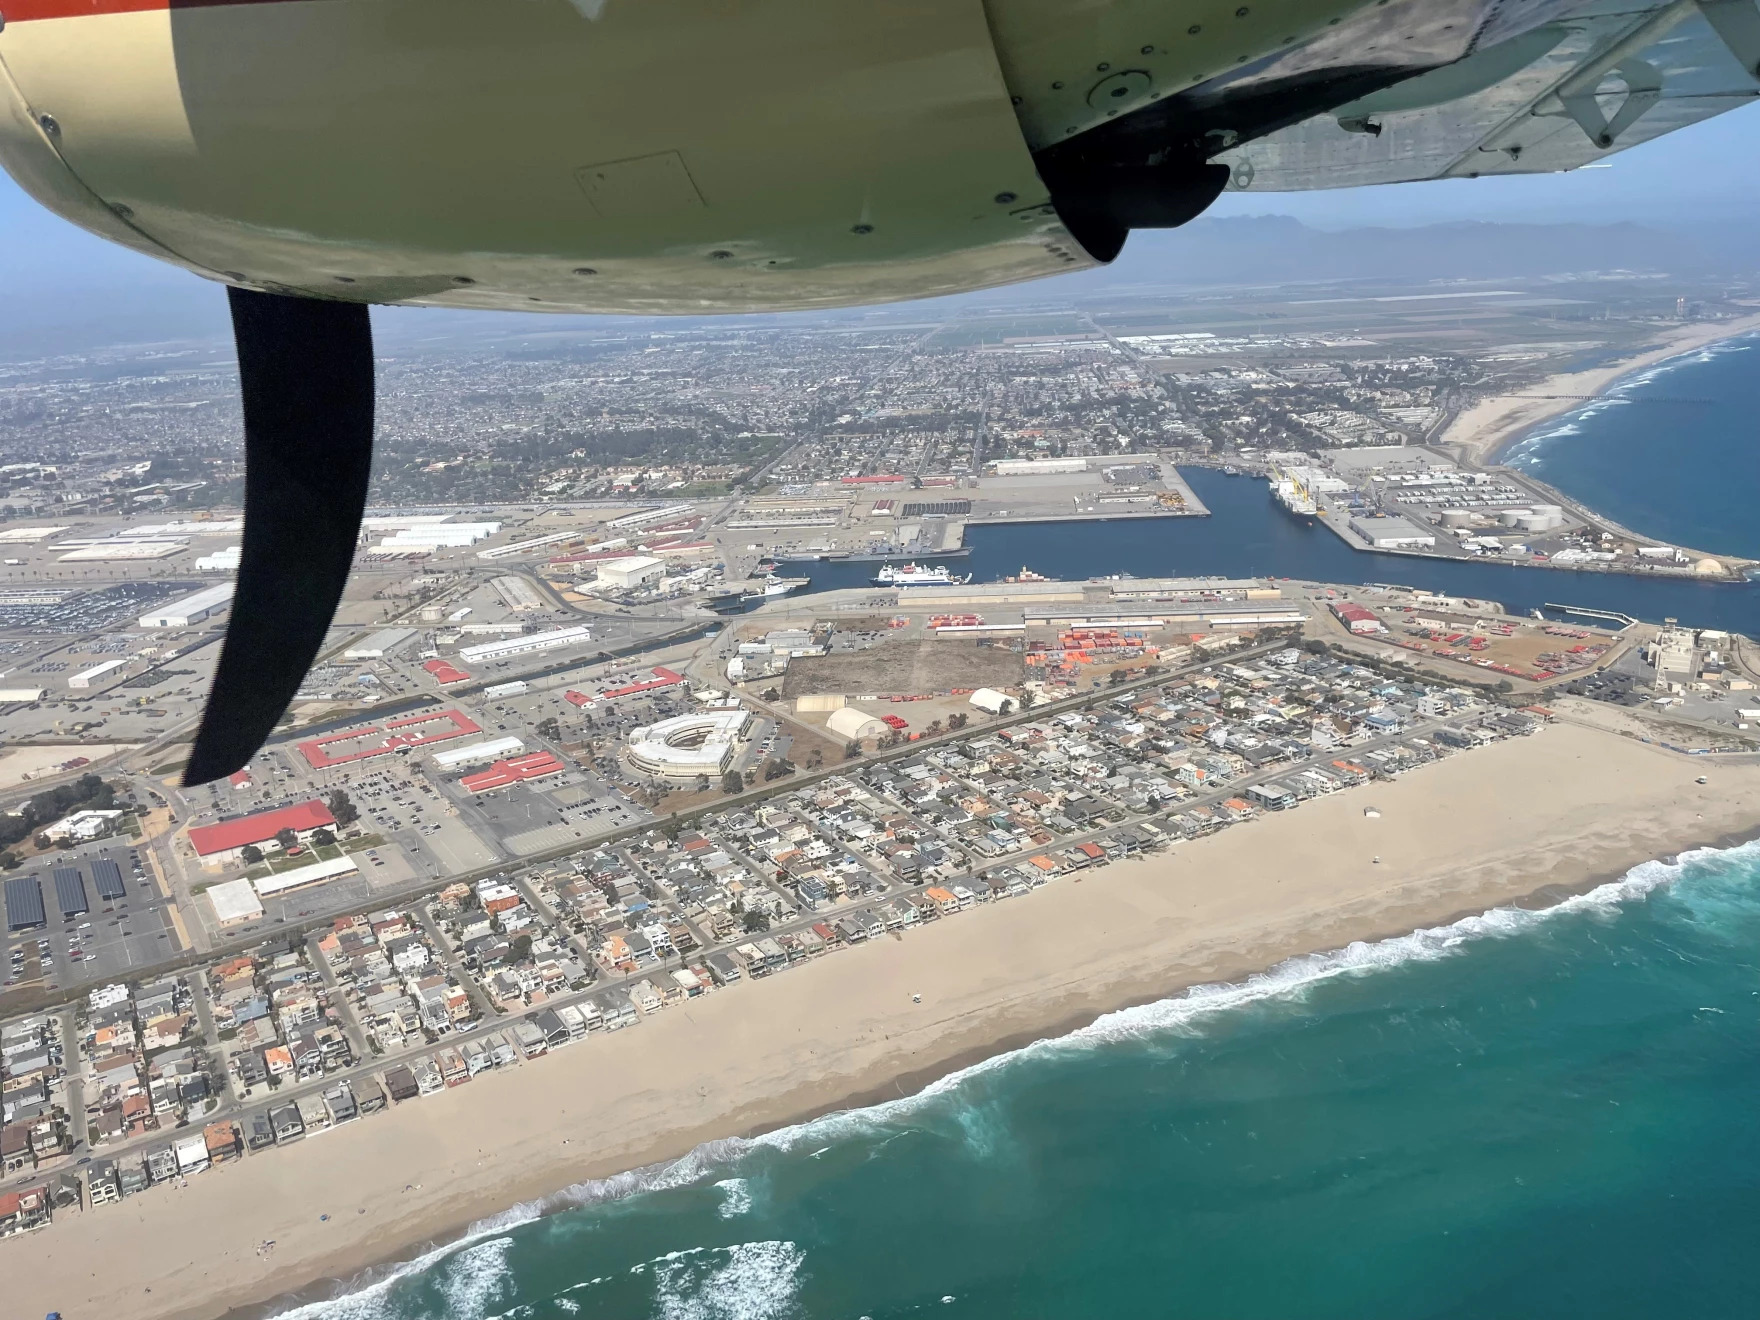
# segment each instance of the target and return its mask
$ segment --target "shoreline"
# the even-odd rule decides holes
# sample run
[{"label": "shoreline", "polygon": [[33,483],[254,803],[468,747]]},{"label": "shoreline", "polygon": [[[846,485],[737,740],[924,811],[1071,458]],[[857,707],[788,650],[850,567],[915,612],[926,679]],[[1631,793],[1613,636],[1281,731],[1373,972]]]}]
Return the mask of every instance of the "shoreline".
[{"label": "shoreline", "polygon": [[[1731,847],[1760,834],[1760,765],[1709,766],[1601,731],[1561,723],[1529,738],[1466,752],[1396,781],[1350,790],[1156,856],[1126,861],[916,931],[665,1010],[636,1033],[620,1032],[329,1132],[311,1149],[265,1152],[191,1180],[187,1186],[67,1217],[11,1246],[20,1313],[51,1309],[125,1319],[277,1315],[291,1305],[329,1302],[422,1256],[455,1250],[466,1233],[493,1234],[512,1208],[550,1214],[592,1195],[596,1179],[633,1189],[631,1170],[652,1172],[732,1133],[758,1134],[904,1097],[980,1062],[1080,1030],[1111,1011],[1167,1000],[1196,985],[1237,982],[1306,954],[1404,935],[1499,907],[1545,908],[1689,847]],[[252,1260],[255,1244],[276,1238],[276,1255]],[[1516,780],[1546,784],[1546,794],[1520,793]],[[1710,768],[1716,784],[1696,787],[1694,776]]]},{"label": "shoreline", "polygon": [[[1500,466],[1505,452],[1539,425],[1589,405],[1627,377],[1673,358],[1760,330],[1760,311],[1728,322],[1681,327],[1658,342],[1613,365],[1551,375],[1511,393],[1491,395],[1458,416],[1430,444],[1456,450],[1462,459],[1482,467]],[[1587,397],[1566,400],[1548,395],[1579,395]]]},{"label": "shoreline", "polygon": [[[1243,989],[1252,978],[1270,974],[1286,963],[1306,957],[1324,957],[1342,952],[1344,947],[1296,953],[1271,966],[1246,966],[1213,979],[1187,982],[1093,1013],[1076,1016],[1036,1034],[1021,1033],[914,1072],[902,1073],[886,1084],[735,1133],[727,1133],[711,1141],[752,1141],[840,1114],[854,1115],[894,1102],[916,1098],[932,1086],[990,1061],[1000,1062],[1035,1045],[1052,1043],[1072,1037],[1110,1015],[1179,999],[1206,985]],[[696,1154],[707,1142],[682,1152],[597,1179],[586,1179],[542,1195],[516,1200],[498,1215],[471,1217],[343,1277],[329,1276],[306,1288],[228,1310],[215,1320],[273,1320],[301,1307],[339,1301],[431,1255],[448,1255],[472,1243],[569,1210],[621,1198],[614,1196],[595,1200],[568,1198],[569,1191],[585,1182],[604,1182],[623,1174],[632,1178],[661,1173]],[[1628,877],[1632,870],[1650,860],[1673,866],[1681,855],[1702,850],[1729,851],[1760,839],[1760,825],[1684,846],[1677,852],[1634,862],[1630,867],[1594,875],[1569,885],[1548,884],[1489,909],[1466,908],[1423,927],[1362,934],[1354,941],[1373,946],[1430,929],[1446,928],[1501,908],[1541,913]],[[495,1219],[532,1206],[533,1213],[510,1224],[495,1224]]]}]

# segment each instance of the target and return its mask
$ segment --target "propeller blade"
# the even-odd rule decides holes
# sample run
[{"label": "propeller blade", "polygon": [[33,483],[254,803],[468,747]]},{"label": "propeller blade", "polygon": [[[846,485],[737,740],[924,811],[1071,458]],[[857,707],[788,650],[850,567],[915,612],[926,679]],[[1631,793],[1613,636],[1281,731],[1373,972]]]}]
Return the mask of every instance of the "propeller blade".
[{"label": "propeller blade", "polygon": [[272,732],[320,649],[339,602],[355,553],[368,485],[374,417],[374,369],[368,306],[233,289],[229,293],[242,386],[246,457],[245,522],[239,571],[219,664],[183,780],[185,787],[205,783],[243,768]]}]

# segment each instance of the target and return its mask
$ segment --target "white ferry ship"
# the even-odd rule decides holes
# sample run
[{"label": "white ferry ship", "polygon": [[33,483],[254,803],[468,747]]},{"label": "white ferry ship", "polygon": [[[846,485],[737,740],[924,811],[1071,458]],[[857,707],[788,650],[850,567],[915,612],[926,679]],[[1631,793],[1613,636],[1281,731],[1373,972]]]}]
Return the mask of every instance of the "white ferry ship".
[{"label": "white ferry ship", "polygon": [[913,562],[897,568],[885,564],[871,580],[875,586],[929,586],[962,585],[971,581],[971,574],[960,577],[954,575],[945,567],[920,565]]}]

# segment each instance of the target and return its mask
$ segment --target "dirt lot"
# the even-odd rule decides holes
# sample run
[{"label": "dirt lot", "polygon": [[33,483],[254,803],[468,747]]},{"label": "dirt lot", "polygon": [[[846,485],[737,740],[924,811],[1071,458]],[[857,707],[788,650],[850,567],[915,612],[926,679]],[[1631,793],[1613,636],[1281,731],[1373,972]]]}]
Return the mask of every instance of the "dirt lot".
[{"label": "dirt lot", "polygon": [[788,698],[817,693],[844,694],[922,694],[985,686],[1011,688],[1023,682],[1025,667],[1020,653],[967,638],[958,640],[907,640],[900,638],[860,652],[792,660],[784,676],[783,695]]}]

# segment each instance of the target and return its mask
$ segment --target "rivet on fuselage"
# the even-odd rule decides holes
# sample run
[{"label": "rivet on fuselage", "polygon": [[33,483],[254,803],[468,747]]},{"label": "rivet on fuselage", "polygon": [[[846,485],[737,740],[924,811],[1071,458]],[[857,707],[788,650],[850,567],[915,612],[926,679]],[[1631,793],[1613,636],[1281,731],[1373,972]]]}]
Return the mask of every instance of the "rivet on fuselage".
[{"label": "rivet on fuselage", "polygon": [[1017,200],[1017,195],[1012,192],[1004,191],[995,195],[994,202],[1000,205],[1007,205]]},{"label": "rivet on fuselage", "polygon": [[871,224],[861,223],[851,227],[851,232],[858,235],[864,235],[872,233],[874,228]]},{"label": "rivet on fuselage", "polygon": [[45,113],[38,116],[38,123],[43,132],[51,137],[58,136],[60,132],[60,126],[58,122],[52,115]]}]

